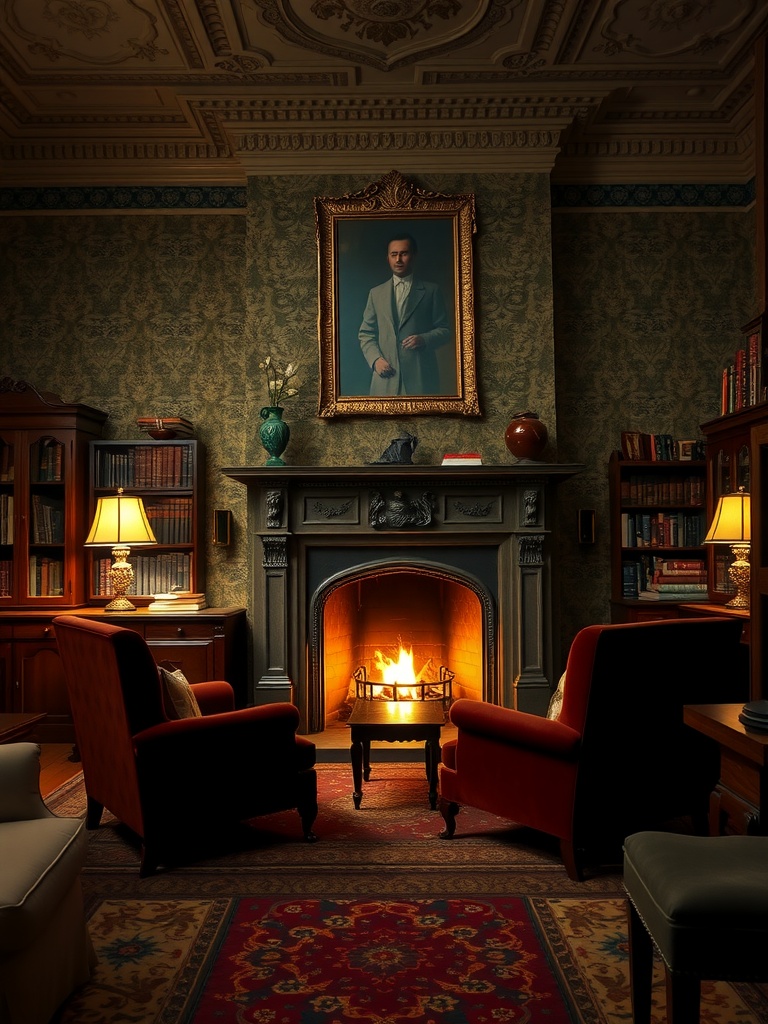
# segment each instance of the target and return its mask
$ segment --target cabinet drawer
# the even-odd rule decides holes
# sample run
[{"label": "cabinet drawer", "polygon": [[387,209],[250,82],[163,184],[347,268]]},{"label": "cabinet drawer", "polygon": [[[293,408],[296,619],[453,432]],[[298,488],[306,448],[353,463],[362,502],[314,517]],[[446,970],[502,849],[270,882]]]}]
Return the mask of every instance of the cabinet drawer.
[{"label": "cabinet drawer", "polygon": [[13,629],[13,638],[19,640],[34,640],[38,641],[43,640],[55,641],[55,634],[54,627],[48,622],[42,622],[30,624],[14,624]]},{"label": "cabinet drawer", "polygon": [[212,623],[184,621],[149,624],[145,625],[145,636],[147,641],[184,640],[209,640],[215,637],[215,628]]}]

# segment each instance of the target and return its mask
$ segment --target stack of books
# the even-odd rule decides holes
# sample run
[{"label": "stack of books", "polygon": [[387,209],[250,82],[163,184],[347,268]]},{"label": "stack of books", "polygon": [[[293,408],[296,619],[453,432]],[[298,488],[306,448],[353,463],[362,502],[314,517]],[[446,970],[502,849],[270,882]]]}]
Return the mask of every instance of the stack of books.
[{"label": "stack of books", "polygon": [[185,612],[201,610],[207,607],[205,594],[180,591],[171,591],[173,592],[153,595],[153,601],[147,606],[149,611],[161,612]]},{"label": "stack of books", "polygon": [[638,598],[645,600],[666,600],[684,602],[707,601],[708,593],[707,575],[703,559],[689,559],[671,560],[655,559],[654,568],[646,589],[640,591]]},{"label": "stack of books", "polygon": [[193,436],[194,430],[192,422],[182,417],[139,417],[136,422],[138,427],[158,439],[188,438]]}]

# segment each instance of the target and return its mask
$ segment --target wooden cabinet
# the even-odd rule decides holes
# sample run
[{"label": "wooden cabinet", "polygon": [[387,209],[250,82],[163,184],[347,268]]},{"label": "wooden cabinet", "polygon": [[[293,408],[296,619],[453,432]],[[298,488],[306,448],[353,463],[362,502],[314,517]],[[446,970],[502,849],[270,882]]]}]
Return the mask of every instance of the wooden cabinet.
[{"label": "wooden cabinet", "polygon": [[[619,452],[613,452],[609,465],[609,479],[611,522],[611,587],[612,622],[622,622],[677,617],[678,602],[674,600],[645,600],[637,595],[646,588],[648,579],[665,563],[686,562],[703,570],[705,563],[703,540],[706,530],[706,466],[702,461],[645,461],[624,459]],[[682,593],[679,602],[691,601],[691,595]]]},{"label": "wooden cabinet", "polygon": [[86,537],[88,441],[99,437],[108,414],[84,405],[66,404],[56,395],[37,391],[31,384],[4,379],[0,383],[0,611],[17,608],[55,608],[60,611],[85,603],[83,543]]},{"label": "wooden cabinet", "polygon": [[[129,613],[107,613],[99,608],[79,608],[71,613],[134,629],[145,637],[157,662],[168,660],[183,671],[191,683],[222,678],[232,683],[238,708],[246,705],[246,677],[247,643],[246,614],[243,608],[208,609],[190,614],[168,614],[140,611]],[[46,712],[47,718],[36,730],[46,742],[74,742],[74,732],[64,676],[59,657],[52,620],[56,612],[11,612],[0,616],[0,671],[3,675],[4,711],[22,713]]]},{"label": "wooden cabinet", "polygon": [[[205,463],[203,446],[196,440],[179,439],[168,441],[95,441],[90,446],[90,512],[92,516],[98,498],[115,493],[122,486],[128,493],[142,497],[149,521],[159,546],[133,551],[129,558],[136,578],[128,594],[137,606],[148,604],[153,594],[178,589],[205,592],[204,509]],[[109,549],[89,554],[89,600],[106,605],[112,596],[109,580],[110,554]]]},{"label": "wooden cabinet", "polygon": [[[768,408],[763,404],[723,416],[702,425],[701,429],[707,441],[706,453],[707,475],[707,523],[711,522],[719,499],[724,494],[735,492],[741,487],[751,493],[752,482],[751,429],[768,418]],[[733,559],[730,547],[723,545],[708,545],[708,560],[709,596],[713,603],[726,603],[733,595],[735,591],[728,576],[728,569]]]}]

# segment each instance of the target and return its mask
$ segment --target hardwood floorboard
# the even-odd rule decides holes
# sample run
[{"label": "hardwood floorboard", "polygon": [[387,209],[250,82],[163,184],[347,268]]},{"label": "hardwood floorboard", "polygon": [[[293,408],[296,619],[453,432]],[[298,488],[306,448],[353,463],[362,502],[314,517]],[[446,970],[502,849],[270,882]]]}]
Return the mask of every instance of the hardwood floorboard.
[{"label": "hardwood floorboard", "polygon": [[47,797],[51,793],[81,771],[81,763],[71,760],[73,749],[72,743],[41,743],[41,768],[40,785],[43,798]]}]

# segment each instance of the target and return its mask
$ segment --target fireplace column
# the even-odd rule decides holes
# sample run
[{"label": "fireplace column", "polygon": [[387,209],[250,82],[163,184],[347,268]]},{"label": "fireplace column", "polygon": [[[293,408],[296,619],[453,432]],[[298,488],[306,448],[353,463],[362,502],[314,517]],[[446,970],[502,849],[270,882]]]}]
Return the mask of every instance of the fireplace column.
[{"label": "fireplace column", "polygon": [[263,492],[264,508],[259,511],[254,521],[272,532],[257,532],[262,548],[262,573],[254,572],[252,580],[255,592],[254,605],[262,619],[258,633],[264,648],[263,671],[254,688],[254,704],[266,704],[284,701],[294,703],[293,682],[288,672],[289,650],[289,599],[290,595],[288,537],[286,530],[286,504],[284,491],[273,488]]}]

